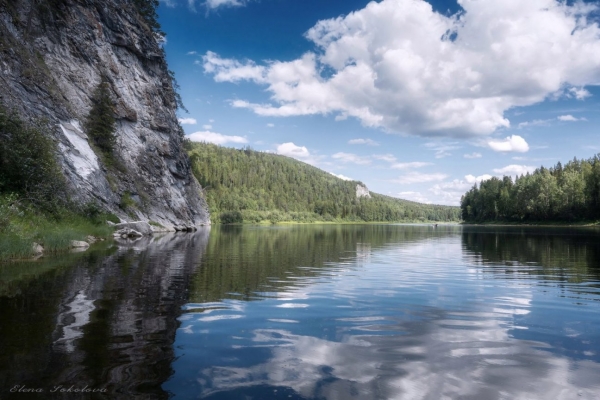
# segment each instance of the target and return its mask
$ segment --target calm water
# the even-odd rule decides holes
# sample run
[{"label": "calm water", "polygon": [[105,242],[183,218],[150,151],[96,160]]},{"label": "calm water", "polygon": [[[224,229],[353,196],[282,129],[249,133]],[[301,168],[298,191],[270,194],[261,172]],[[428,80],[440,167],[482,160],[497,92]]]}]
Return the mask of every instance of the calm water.
[{"label": "calm water", "polygon": [[[589,229],[445,227],[394,225],[214,227],[191,234],[170,235],[147,242],[105,247],[56,260],[0,267],[0,398],[169,399],[600,399],[600,231]],[[81,395],[73,390],[97,390]]]}]

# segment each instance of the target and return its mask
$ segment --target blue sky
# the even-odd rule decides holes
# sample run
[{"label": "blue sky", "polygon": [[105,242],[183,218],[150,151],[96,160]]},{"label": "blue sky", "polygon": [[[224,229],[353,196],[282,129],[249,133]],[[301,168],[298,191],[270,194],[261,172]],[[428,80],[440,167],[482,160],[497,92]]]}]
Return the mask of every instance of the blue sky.
[{"label": "blue sky", "polygon": [[162,0],[159,9],[160,22],[166,34],[165,48],[170,69],[175,72],[188,113],[180,112],[181,123],[191,140],[212,142],[231,147],[245,147],[288,155],[337,175],[364,182],[371,191],[421,202],[458,205],[462,194],[478,181],[494,176],[513,175],[577,158],[589,158],[600,151],[598,128],[600,124],[600,37],[598,1],[568,3],[551,0],[436,0],[383,0],[376,2],[349,0]]}]

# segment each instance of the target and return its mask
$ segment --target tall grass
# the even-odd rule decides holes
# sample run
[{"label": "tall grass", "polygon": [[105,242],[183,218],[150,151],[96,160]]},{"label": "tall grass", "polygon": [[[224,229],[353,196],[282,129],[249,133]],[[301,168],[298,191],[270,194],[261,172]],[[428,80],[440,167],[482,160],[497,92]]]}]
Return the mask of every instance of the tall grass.
[{"label": "tall grass", "polygon": [[85,207],[73,210],[61,209],[56,213],[50,214],[37,211],[30,206],[22,203],[13,195],[0,195],[0,261],[27,258],[33,256],[33,243],[40,244],[44,249],[44,254],[53,254],[66,251],[71,247],[71,241],[75,240],[84,241],[89,235],[97,237],[109,237],[112,232],[112,228],[106,224],[106,220],[114,219],[110,215],[101,213],[86,213]]}]

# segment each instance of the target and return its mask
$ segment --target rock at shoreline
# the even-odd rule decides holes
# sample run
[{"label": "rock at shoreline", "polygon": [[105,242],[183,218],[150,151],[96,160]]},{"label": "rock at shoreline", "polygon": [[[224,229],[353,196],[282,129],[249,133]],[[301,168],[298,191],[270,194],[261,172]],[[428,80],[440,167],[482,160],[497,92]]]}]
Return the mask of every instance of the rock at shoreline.
[{"label": "rock at shoreline", "polygon": [[148,222],[144,221],[136,221],[132,222],[126,222],[120,223],[115,225],[117,232],[121,230],[126,229],[132,230],[138,232],[142,236],[147,236],[152,235],[154,231],[152,227]]},{"label": "rock at shoreline", "polygon": [[71,248],[83,249],[87,249],[90,245],[90,244],[84,241],[78,241],[72,240],[70,243]]}]

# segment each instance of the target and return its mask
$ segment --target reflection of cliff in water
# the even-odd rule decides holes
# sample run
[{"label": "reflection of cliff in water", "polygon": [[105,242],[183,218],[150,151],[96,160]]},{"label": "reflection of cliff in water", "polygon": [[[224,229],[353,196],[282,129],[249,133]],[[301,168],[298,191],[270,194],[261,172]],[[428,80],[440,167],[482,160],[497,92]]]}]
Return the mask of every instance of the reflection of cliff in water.
[{"label": "reflection of cliff in water", "polygon": [[600,231],[596,229],[576,228],[528,227],[464,227],[462,234],[463,250],[467,256],[474,255],[480,263],[487,265],[500,264],[501,268],[493,268],[493,272],[512,274],[510,273],[527,274],[538,276],[544,275],[546,279],[573,282],[581,282],[596,280],[600,277]]},{"label": "reflection of cliff in water", "polygon": [[3,341],[0,351],[0,388],[4,392],[17,385],[48,389],[38,398],[51,398],[50,389],[58,385],[107,389],[107,398],[168,398],[160,386],[171,374],[170,365],[173,359],[172,345],[178,325],[177,318],[188,296],[189,281],[205,250],[209,234],[209,227],[194,234],[167,235],[147,243],[140,241],[119,248],[117,252],[107,258],[86,257],[73,267],[53,270],[32,281],[17,294],[11,297],[0,297],[0,335]]},{"label": "reflection of cliff in water", "polygon": [[[329,265],[358,265],[368,261],[371,254],[388,245],[399,246],[410,245],[420,241],[457,235],[461,228],[455,225],[433,227],[425,225],[403,225],[401,229],[396,225],[300,225],[267,227],[251,226],[214,226],[201,267],[195,274],[190,300],[199,303],[218,301],[225,299],[251,300],[257,297],[257,292],[276,292],[284,290],[290,285],[299,286],[298,278],[317,276],[327,271]],[[260,293],[257,298],[264,298]]]}]

